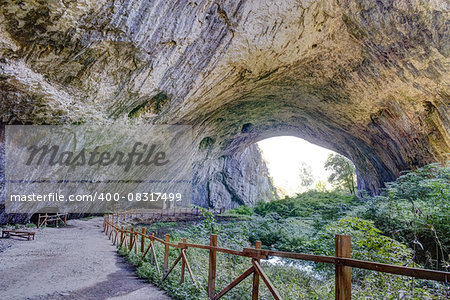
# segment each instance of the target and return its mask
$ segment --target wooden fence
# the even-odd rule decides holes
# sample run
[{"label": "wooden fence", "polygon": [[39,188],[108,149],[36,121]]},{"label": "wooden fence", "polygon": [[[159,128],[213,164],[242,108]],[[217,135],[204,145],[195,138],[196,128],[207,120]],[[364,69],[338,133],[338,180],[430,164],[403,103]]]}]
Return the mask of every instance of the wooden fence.
[{"label": "wooden fence", "polygon": [[64,223],[64,225],[66,225],[67,219],[67,213],[62,214],[58,213],[50,215],[46,213],[47,214],[39,214],[38,217],[37,224],[37,228],[39,228],[41,226],[48,225],[49,222],[55,222],[55,223],[57,227],[59,222]]},{"label": "wooden fence", "polygon": [[[104,232],[112,240],[113,244],[119,247],[125,247],[130,251],[138,252],[138,243],[142,261],[150,252],[150,262],[156,266],[158,273],[162,276],[162,280],[166,279],[181,260],[181,276],[180,283],[184,282],[186,269],[194,285],[198,288],[195,278],[186,256],[187,248],[203,249],[209,251],[208,280],[208,293],[209,299],[219,299],[248,276],[253,275],[252,300],[258,300],[260,278],[264,282],[274,299],[282,299],[279,293],[261,267],[260,260],[273,256],[331,264],[335,265],[335,300],[351,299],[351,267],[399,275],[444,282],[448,283],[450,279],[450,272],[437,271],[415,268],[351,259],[351,238],[347,235],[335,235],[335,256],[326,256],[267,250],[261,249],[261,242],[256,241],[254,248],[245,248],[241,251],[218,247],[217,236],[213,233],[210,237],[210,245],[189,244],[186,239],[176,244],[170,242],[170,235],[166,234],[164,240],[157,238],[154,234],[148,235],[143,227],[140,232],[132,227],[127,229],[113,221],[119,220],[121,213],[104,215]],[[215,289],[217,257],[217,252],[250,258],[252,266],[234,280],[220,292],[216,293]],[[156,241],[164,246],[163,269],[162,273],[159,267],[154,246]],[[180,253],[169,269],[169,248],[179,249]],[[145,242],[148,238],[150,244],[145,248]]]},{"label": "wooden fence", "polygon": [[[152,218],[175,217],[193,217],[202,215],[202,210],[198,208],[184,208],[179,207],[171,209],[135,209],[117,213],[111,214],[114,222],[119,223],[135,218]],[[223,207],[218,209],[209,209],[208,211],[215,215],[223,213],[225,210]]]}]

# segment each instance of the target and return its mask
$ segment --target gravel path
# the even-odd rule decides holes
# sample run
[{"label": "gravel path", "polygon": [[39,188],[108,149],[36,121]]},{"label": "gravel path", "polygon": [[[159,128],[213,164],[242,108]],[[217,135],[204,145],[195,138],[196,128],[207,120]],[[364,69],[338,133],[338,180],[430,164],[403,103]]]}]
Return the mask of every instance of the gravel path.
[{"label": "gravel path", "polygon": [[122,300],[127,299],[139,300],[144,299],[154,299],[161,300],[170,299],[163,291],[137,278],[133,268],[116,254],[116,249],[101,231],[103,218],[96,218],[88,220],[68,220],[68,226],[60,228],[30,229],[36,231],[36,236],[34,241],[19,240],[15,238],[5,239],[0,239],[0,299],[118,299]]}]

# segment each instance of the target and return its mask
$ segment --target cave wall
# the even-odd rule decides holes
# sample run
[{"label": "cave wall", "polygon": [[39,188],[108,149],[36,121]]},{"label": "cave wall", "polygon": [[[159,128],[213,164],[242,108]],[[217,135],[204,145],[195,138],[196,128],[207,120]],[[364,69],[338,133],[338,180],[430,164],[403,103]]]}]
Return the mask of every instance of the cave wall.
[{"label": "cave wall", "polygon": [[[98,122],[113,120],[159,124],[188,124],[194,126],[195,142],[194,164],[198,167],[194,181],[200,183],[195,200],[202,204],[255,202],[255,198],[247,199],[243,195],[264,195],[260,189],[252,187],[258,173],[248,166],[263,166],[250,158],[243,164],[239,153],[257,153],[248,147],[257,141],[272,136],[293,135],[345,155],[355,163],[358,171],[358,186],[376,194],[386,181],[394,180],[402,170],[412,169],[431,162],[443,162],[450,151],[449,88],[450,23],[448,2],[444,0],[333,0],[326,0],[136,1],[125,0],[29,1],[0,0],[0,118],[5,124],[56,124]],[[201,149],[207,140],[207,152]]]},{"label": "cave wall", "polygon": [[257,144],[252,145],[231,155],[221,157],[217,159],[207,159],[196,165],[194,176],[194,180],[193,203],[200,206],[221,208],[219,207],[235,208],[241,205],[254,206],[257,201],[266,201],[278,198],[277,192],[273,185],[265,162],[262,158]]}]

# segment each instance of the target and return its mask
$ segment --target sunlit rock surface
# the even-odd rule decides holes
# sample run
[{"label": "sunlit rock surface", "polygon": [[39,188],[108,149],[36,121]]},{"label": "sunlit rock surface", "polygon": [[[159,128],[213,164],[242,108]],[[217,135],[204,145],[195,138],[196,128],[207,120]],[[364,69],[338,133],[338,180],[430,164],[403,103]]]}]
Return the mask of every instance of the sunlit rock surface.
[{"label": "sunlit rock surface", "polygon": [[444,159],[450,151],[449,120],[450,42],[449,3],[445,0],[322,1],[306,0],[153,1],[109,0],[50,1],[40,0],[0,0],[0,115],[4,124],[49,124],[95,122],[118,119],[155,124],[188,124],[193,126],[196,137],[197,204],[234,206],[240,203],[253,203],[273,189],[267,179],[255,148],[245,149],[260,139],[280,135],[294,135],[343,154],[354,162],[358,170],[360,188],[376,193],[384,182],[395,179],[401,171]]}]

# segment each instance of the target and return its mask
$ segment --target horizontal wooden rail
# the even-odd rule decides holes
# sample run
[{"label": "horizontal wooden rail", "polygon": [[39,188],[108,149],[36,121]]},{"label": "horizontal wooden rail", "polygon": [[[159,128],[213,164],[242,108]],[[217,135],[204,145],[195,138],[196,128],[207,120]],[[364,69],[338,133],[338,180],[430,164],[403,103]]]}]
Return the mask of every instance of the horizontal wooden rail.
[{"label": "horizontal wooden rail", "polygon": [[[167,234],[164,240],[156,237],[152,234],[147,233],[143,230],[139,230],[132,227],[129,230],[114,223],[126,212],[112,215],[104,215],[104,230],[118,247],[123,246],[131,251],[134,245],[134,250],[137,254],[137,244],[139,238],[141,243],[140,250],[143,259],[151,249],[151,263],[155,262],[159,274],[159,268],[154,248],[154,241],[164,245],[164,265],[163,280],[167,277],[180,261],[182,270],[180,283],[184,282],[184,270],[187,269],[193,284],[198,287],[186,256],[187,248],[195,248],[209,251],[208,298],[213,299],[219,299],[245,278],[253,273],[253,284],[252,299],[258,299],[259,277],[264,282],[275,299],[281,299],[280,295],[260,266],[259,260],[266,259],[271,256],[331,264],[336,265],[336,287],[335,298],[341,300],[351,298],[351,285],[350,276],[352,267],[386,273],[444,282],[450,282],[450,272],[430,270],[352,259],[350,255],[350,236],[336,235],[336,256],[327,256],[260,249],[260,241],[256,243],[255,248],[243,248],[242,251],[219,247],[217,245],[217,236],[211,235],[211,245],[205,245],[189,243],[184,238],[182,242],[176,243],[170,242],[170,236]],[[219,293],[215,294],[216,262],[216,252],[251,258],[252,267],[243,273]],[[170,247],[180,250],[179,256],[169,269],[169,255]],[[150,240],[150,244],[144,252],[145,239]],[[120,241],[117,240],[120,234]],[[136,210],[134,213],[139,214]]]},{"label": "horizontal wooden rail", "polygon": [[[67,213],[57,213],[53,215],[50,215],[47,213],[43,214],[38,214],[37,227],[38,228],[45,225],[48,225],[48,222],[55,222],[57,226],[58,225],[58,221],[63,222],[65,226],[66,225],[67,219]],[[63,217],[65,218],[60,218]],[[43,219],[42,221],[40,220]]]},{"label": "horizontal wooden rail", "polygon": [[416,268],[394,265],[385,264],[381,263],[358,260],[349,258],[340,258],[336,257],[336,264],[341,264],[346,266],[353,267],[381,272],[412,277],[422,279],[432,280],[444,282],[450,282],[450,272],[447,272],[431,270]]},{"label": "horizontal wooden rail", "polygon": [[[124,221],[128,219],[132,219],[133,217],[142,216],[149,216],[157,218],[160,217],[185,216],[202,216],[202,210],[197,207],[195,208],[185,208],[178,207],[174,208],[149,209],[134,209],[113,214],[118,221]],[[222,207],[217,209],[208,209],[207,211],[213,214],[222,214],[226,209]]]},{"label": "horizontal wooden rail", "polygon": [[[244,253],[254,253],[256,254],[250,257],[257,257],[256,253],[260,253],[260,258],[272,256],[310,261],[322,263],[337,264],[341,264],[347,266],[376,271],[381,272],[407,276],[416,278],[433,280],[445,282],[450,282],[450,272],[446,272],[416,268],[395,265],[391,265],[382,263],[366,261],[347,258],[307,254],[286,252],[267,250],[261,250],[250,248],[244,248]],[[246,257],[251,255],[242,255]]]}]

